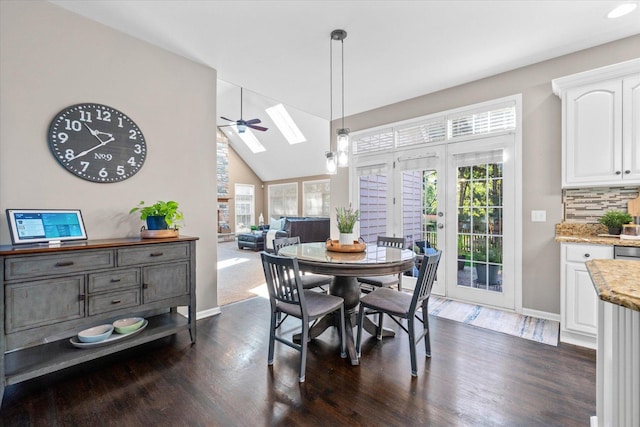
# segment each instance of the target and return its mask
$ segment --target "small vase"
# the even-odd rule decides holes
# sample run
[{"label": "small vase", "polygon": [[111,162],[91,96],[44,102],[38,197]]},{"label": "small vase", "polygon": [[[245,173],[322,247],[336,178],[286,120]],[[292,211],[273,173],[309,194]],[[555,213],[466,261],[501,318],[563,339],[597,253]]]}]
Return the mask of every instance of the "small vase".
[{"label": "small vase", "polygon": [[165,219],[165,216],[149,216],[146,218],[147,228],[149,230],[163,230],[168,229],[168,226]]},{"label": "small vase", "polygon": [[350,245],[354,244],[354,233],[340,233],[339,238],[339,242],[342,246],[343,245],[349,244]]}]

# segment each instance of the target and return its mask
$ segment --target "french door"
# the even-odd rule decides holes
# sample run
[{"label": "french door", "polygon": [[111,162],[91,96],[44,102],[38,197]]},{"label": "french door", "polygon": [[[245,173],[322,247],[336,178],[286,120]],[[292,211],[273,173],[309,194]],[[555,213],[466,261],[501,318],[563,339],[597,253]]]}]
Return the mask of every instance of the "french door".
[{"label": "french door", "polygon": [[514,135],[507,134],[501,136],[451,144],[447,148],[447,248],[447,272],[450,278],[446,285],[446,296],[456,299],[515,310],[515,176],[513,144]]},{"label": "french door", "polygon": [[[439,145],[416,150],[396,151],[393,160],[370,159],[368,164],[356,165],[355,189],[361,211],[360,234],[367,242],[374,243],[377,235],[404,236],[409,247],[419,252],[428,253],[430,249],[439,249],[443,253],[432,293],[470,302],[514,309],[515,221],[515,169],[513,161],[505,160],[514,158],[514,134],[504,135]],[[408,287],[412,279],[405,277],[402,285]]]}]

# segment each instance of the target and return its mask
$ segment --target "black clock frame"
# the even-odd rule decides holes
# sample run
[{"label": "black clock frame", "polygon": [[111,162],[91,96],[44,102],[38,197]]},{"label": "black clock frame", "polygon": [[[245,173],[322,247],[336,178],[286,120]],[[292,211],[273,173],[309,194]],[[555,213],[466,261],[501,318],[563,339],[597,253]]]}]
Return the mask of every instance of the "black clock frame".
[{"label": "black clock frame", "polygon": [[79,178],[98,183],[109,183],[120,182],[133,176],[141,169],[145,161],[147,152],[146,141],[140,129],[130,117],[115,108],[96,103],[80,103],[65,108],[56,114],[50,124],[48,134],[48,145],[54,157],[62,167]]}]

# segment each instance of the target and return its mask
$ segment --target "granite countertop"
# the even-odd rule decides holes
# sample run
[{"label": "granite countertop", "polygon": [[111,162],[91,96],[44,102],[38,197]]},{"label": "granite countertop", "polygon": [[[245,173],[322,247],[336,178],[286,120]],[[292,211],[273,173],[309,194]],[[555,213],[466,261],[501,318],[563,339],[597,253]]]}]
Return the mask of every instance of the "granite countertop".
[{"label": "granite countertop", "polygon": [[625,307],[636,311],[640,311],[640,261],[620,260],[607,260],[598,259],[585,262],[589,272],[598,295],[601,300]]},{"label": "granite countertop", "polygon": [[618,237],[613,237],[606,235],[607,229],[604,225],[595,223],[562,223],[556,225],[556,234],[555,241],[559,243],[577,243],[624,246],[640,247],[640,240],[634,240],[622,239]]}]

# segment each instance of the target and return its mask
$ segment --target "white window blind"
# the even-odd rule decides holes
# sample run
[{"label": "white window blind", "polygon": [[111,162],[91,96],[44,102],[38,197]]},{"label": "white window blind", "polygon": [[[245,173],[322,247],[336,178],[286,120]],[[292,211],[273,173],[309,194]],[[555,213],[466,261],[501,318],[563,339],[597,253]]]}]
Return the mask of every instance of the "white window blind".
[{"label": "white window blind", "polygon": [[361,154],[394,148],[394,139],[393,130],[389,128],[378,131],[377,132],[359,135],[353,139],[353,154]]},{"label": "white window blind", "polygon": [[396,147],[402,147],[435,142],[444,141],[446,137],[446,127],[443,120],[438,120],[438,121],[419,124],[404,128],[399,128],[397,131],[397,137]]},{"label": "white window blind", "polygon": [[449,138],[454,138],[467,135],[472,135],[485,134],[515,129],[516,123],[515,110],[515,106],[508,106],[487,111],[473,112],[466,112],[459,116],[452,117],[448,120],[449,128]]},{"label": "white window blind", "polygon": [[307,181],[303,182],[303,215],[307,216],[330,217],[330,180]]}]

